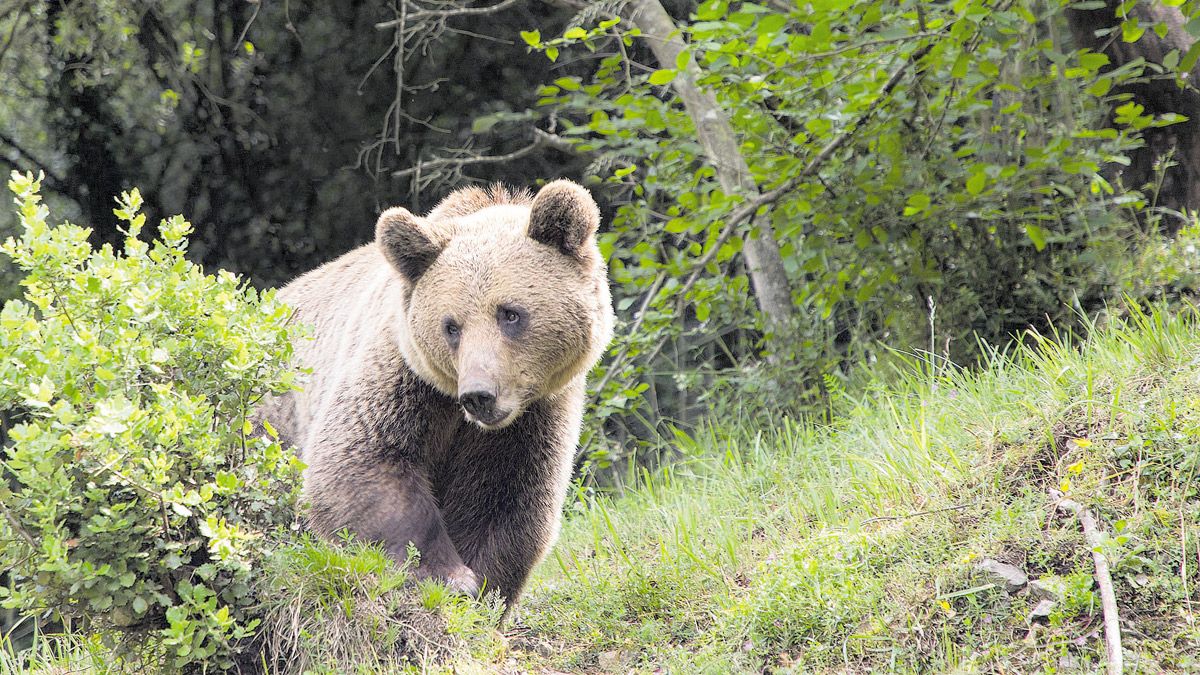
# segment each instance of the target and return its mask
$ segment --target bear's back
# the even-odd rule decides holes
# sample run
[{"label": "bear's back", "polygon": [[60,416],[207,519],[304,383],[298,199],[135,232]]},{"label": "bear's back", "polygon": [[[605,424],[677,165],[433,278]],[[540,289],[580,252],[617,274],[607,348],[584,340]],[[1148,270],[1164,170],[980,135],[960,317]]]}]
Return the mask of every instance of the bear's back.
[{"label": "bear's back", "polygon": [[294,309],[292,323],[308,327],[308,338],[295,342],[295,355],[300,363],[313,371],[305,377],[302,391],[287,395],[293,410],[281,411],[289,438],[303,449],[310,424],[328,402],[327,398],[338,389],[338,380],[354,376],[366,361],[364,356],[367,351],[378,346],[391,325],[402,312],[401,284],[373,241],[297,278],[279,291],[278,298]]}]

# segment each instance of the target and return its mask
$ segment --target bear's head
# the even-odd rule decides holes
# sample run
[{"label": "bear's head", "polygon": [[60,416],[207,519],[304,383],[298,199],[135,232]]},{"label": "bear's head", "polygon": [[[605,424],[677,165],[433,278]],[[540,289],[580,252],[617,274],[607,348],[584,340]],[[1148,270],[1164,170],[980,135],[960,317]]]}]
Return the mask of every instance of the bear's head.
[{"label": "bear's head", "polygon": [[489,430],[510,425],[533,401],[556,395],[591,368],[610,342],[614,320],[605,265],[595,240],[600,211],[588,191],[573,182],[559,179],[544,186],[535,196],[470,188],[454,193],[423,219],[400,207],[384,211],[377,224],[376,239],[383,254],[399,276],[404,302],[395,335],[404,358],[418,376],[460,403],[468,419]]}]

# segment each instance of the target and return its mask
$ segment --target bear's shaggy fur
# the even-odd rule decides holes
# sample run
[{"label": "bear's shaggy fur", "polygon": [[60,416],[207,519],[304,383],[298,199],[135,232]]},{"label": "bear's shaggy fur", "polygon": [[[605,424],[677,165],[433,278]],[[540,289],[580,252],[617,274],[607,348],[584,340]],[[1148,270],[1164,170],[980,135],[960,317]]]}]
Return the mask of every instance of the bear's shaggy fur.
[{"label": "bear's shaggy fur", "polygon": [[281,290],[278,296],[296,309],[295,321],[312,325],[312,336],[297,343],[298,358],[313,371],[303,390],[272,400],[260,411],[300,453],[307,466],[304,489],[309,527],[328,537],[346,528],[361,538],[382,542],[393,557],[404,562],[410,542],[420,551],[419,576],[440,578],[467,594],[495,588],[512,604],[556,537],[581,423],[585,376],[610,341],[613,321],[606,269],[594,238],[600,213],[587,190],[562,179],[548,184],[536,194],[469,188],[451,194],[423,219],[399,207],[386,210],[377,221],[376,240],[304,275]]}]

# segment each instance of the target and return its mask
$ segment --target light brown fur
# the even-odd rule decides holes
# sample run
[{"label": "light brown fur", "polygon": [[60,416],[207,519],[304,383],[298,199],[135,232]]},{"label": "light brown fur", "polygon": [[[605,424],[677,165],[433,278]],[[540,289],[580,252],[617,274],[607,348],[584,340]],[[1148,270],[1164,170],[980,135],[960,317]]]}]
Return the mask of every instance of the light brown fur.
[{"label": "light brown fur", "polygon": [[261,410],[308,463],[304,487],[310,527],[327,537],[344,528],[382,544],[401,562],[410,543],[421,551],[418,575],[442,578],[465,592],[496,588],[512,605],[535,564],[543,558],[556,537],[582,417],[585,375],[610,341],[613,321],[606,269],[594,239],[600,213],[586,190],[568,181],[554,181],[532,196],[525,192],[468,188],[452,194],[423,219],[397,207],[380,215],[375,241],[302,276],[279,292],[296,310],[296,320],[313,326],[312,338],[296,344],[299,360],[313,371],[304,390],[269,402]]}]

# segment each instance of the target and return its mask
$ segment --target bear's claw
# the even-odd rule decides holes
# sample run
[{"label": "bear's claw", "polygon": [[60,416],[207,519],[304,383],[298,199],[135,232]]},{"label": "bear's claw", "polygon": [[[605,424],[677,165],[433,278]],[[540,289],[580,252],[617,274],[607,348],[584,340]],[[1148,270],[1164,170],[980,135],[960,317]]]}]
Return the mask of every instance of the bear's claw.
[{"label": "bear's claw", "polygon": [[445,582],[448,587],[458,593],[473,597],[477,597],[481,589],[481,583],[478,576],[466,566],[462,566],[446,575]]}]

